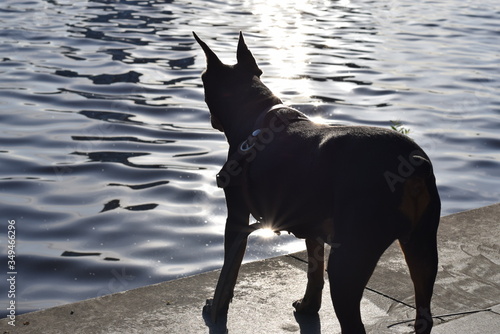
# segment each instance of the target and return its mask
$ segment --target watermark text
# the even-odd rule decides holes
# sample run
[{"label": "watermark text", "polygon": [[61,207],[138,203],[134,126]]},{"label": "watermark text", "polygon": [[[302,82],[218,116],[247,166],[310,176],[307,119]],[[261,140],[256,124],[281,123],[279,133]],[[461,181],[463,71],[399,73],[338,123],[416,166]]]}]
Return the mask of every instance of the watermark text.
[{"label": "watermark text", "polygon": [[8,300],[7,307],[7,318],[9,319],[8,324],[15,327],[16,317],[16,278],[17,274],[16,263],[16,224],[15,220],[8,220],[7,231],[7,291],[7,296]]}]

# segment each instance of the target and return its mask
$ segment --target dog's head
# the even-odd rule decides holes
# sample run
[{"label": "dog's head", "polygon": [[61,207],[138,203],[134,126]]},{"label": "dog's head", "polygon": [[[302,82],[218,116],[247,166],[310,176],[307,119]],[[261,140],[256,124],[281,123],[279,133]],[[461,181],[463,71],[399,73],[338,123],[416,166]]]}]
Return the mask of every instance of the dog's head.
[{"label": "dog's head", "polygon": [[207,59],[207,67],[202,76],[205,92],[205,100],[210,111],[211,115],[212,126],[219,130],[227,133],[226,124],[230,124],[238,117],[245,118],[244,111],[252,106],[256,107],[265,100],[271,97],[276,98],[260,80],[262,72],[248,48],[240,31],[240,33],[237,51],[237,63],[234,65],[229,65],[223,64],[215,53],[193,32],[194,37],[204,51]]}]

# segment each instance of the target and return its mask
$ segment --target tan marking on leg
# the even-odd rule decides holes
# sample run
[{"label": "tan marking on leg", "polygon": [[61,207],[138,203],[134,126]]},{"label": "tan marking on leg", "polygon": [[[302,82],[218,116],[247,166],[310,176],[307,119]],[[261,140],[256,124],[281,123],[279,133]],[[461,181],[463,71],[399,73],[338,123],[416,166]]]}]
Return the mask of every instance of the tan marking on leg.
[{"label": "tan marking on leg", "polygon": [[410,221],[412,225],[412,228],[415,228],[430,202],[430,196],[424,178],[420,177],[413,177],[405,181],[404,186],[402,200],[399,209]]}]

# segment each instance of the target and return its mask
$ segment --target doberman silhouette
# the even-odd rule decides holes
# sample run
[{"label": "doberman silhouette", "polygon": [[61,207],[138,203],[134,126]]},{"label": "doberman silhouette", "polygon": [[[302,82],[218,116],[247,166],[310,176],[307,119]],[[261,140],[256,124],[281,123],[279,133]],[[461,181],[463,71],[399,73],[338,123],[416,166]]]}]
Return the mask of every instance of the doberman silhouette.
[{"label": "doberman silhouette", "polygon": [[[224,189],[227,207],[227,217],[224,246],[224,263],[215,292],[213,300],[208,300],[205,308],[214,323],[219,316],[227,314],[246,246],[248,234],[264,225],[275,231],[287,231],[305,240],[308,254],[308,281],[304,297],[292,304],[298,313],[316,313],[320,309],[324,277],[324,243],[332,245],[327,269],[334,308],[344,334],[365,333],[360,312],[360,303],[364,289],[381,255],[394,240],[398,239],[408,265],[415,290],[416,318],[414,326],[417,333],[430,333],[433,323],[430,306],[438,263],[436,236],[440,217],[440,200],[430,159],[414,141],[397,131],[375,127],[328,125],[315,123],[296,109],[286,106],[260,80],[262,73],[240,33],[237,51],[237,65],[224,65],[212,50],[193,32],[207,59],[207,68],[202,75],[205,93],[205,100],[210,111],[212,127],[224,132],[229,144],[228,160],[217,176],[217,184]],[[249,225],[250,214],[259,222]]]}]

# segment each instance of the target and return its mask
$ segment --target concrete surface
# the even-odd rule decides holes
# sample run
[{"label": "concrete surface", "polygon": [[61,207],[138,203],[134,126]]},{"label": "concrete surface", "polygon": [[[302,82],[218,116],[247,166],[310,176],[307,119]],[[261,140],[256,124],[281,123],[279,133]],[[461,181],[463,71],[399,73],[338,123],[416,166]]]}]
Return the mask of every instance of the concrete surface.
[{"label": "concrete surface", "polygon": [[[305,253],[294,254],[246,264],[242,267],[227,321],[213,325],[201,314],[206,298],[212,297],[219,271],[215,271],[106,296],[17,316],[15,327],[8,325],[8,319],[0,319],[0,333],[6,334],[17,333],[67,333],[71,334],[86,333],[210,333],[305,333],[309,334],[330,333],[339,333],[339,327],[329,296],[328,283],[324,292],[323,306],[318,316],[299,316],[294,314],[291,304],[303,294],[306,283],[306,272]],[[433,303],[435,322],[433,333],[444,334],[468,333],[495,334],[500,333],[500,204],[442,217],[439,233],[440,262]],[[406,266],[398,246],[394,244],[384,254],[366,289],[362,303],[362,312],[365,325],[369,333],[412,333],[411,320],[414,316],[412,286]]]}]

